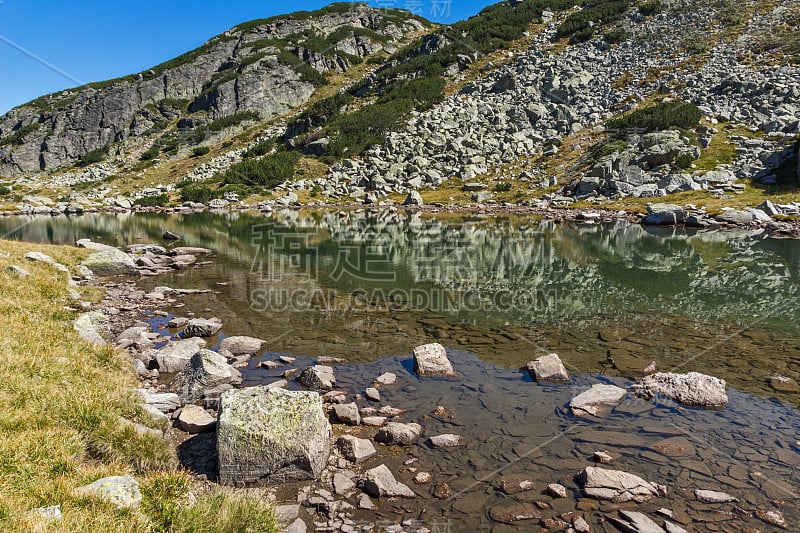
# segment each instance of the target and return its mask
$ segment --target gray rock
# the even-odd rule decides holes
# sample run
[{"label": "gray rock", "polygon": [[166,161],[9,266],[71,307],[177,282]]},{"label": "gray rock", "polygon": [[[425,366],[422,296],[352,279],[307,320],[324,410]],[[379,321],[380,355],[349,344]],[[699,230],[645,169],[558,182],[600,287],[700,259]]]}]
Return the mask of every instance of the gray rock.
[{"label": "gray rock", "polygon": [[335,472],[333,479],[333,483],[334,491],[337,495],[341,495],[345,496],[352,492],[356,486],[354,482],[351,477],[341,472]]},{"label": "gray rock", "polygon": [[46,254],[39,252],[32,251],[24,254],[24,258],[30,261],[37,262],[42,262],[48,264],[54,264],[55,262],[52,257]]},{"label": "gray rock", "polygon": [[603,500],[608,500],[618,503],[630,501],[643,502],[667,494],[664,486],[646,481],[638,476],[623,471],[606,469],[594,467],[586,467],[582,473],[578,476],[577,481],[587,497]]},{"label": "gray rock", "polygon": [[375,383],[383,385],[393,385],[396,381],[397,377],[394,373],[388,372],[383,374],[382,374],[376,378]]},{"label": "gray rock", "polygon": [[160,372],[167,373],[173,373],[181,371],[187,364],[191,358],[206,346],[206,342],[199,338],[191,338],[175,341],[170,341],[163,347],[156,352],[154,358]]},{"label": "gray rock", "polygon": [[318,479],[327,463],[330,452],[331,429],[324,412],[319,394],[315,392],[252,387],[223,393],[220,398],[220,409],[217,437],[220,484],[237,486],[265,482],[270,483]]},{"label": "gray rock", "polygon": [[402,205],[407,206],[422,206],[424,203],[418,191],[414,190],[414,191],[409,192],[407,196]]},{"label": "gray rock", "polygon": [[556,353],[551,353],[528,363],[527,368],[531,376],[538,382],[563,382],[569,380],[569,375],[567,371],[559,357]]},{"label": "gray rock", "polygon": [[320,391],[332,390],[336,384],[336,380],[332,368],[324,365],[316,365],[305,369],[296,380],[310,389]]},{"label": "gray rock", "polygon": [[745,225],[753,223],[755,219],[752,213],[746,210],[730,210],[722,212],[714,218],[718,221],[732,224]]},{"label": "gray rock", "polygon": [[11,265],[6,267],[6,271],[18,277],[28,277],[31,275],[30,272],[23,268],[16,265]]},{"label": "gray rock", "polygon": [[443,434],[441,435],[433,436],[429,438],[429,443],[432,447],[437,448],[445,448],[456,447],[460,446],[464,444],[464,439],[462,436],[453,434]]},{"label": "gray rock", "polygon": [[190,319],[182,333],[181,336],[185,338],[196,337],[210,337],[218,333],[222,326],[222,321],[215,317],[210,319],[196,318]]},{"label": "gray rock", "polygon": [[110,321],[105,314],[95,311],[80,314],[73,324],[74,329],[82,339],[95,344],[102,345],[108,344],[107,339],[111,338]]},{"label": "gray rock", "polygon": [[365,472],[359,482],[359,487],[369,495],[377,498],[386,497],[394,497],[413,498],[417,495],[406,485],[397,481],[391,472],[386,466],[382,464]]},{"label": "gray rock", "polygon": [[334,411],[339,422],[351,425],[359,425],[361,422],[358,406],[354,403],[347,404],[340,404],[334,405]]},{"label": "gray rock", "polygon": [[365,391],[365,394],[368,399],[374,401],[379,402],[381,398],[378,389],[372,387],[368,387]]},{"label": "gray rock", "polygon": [[410,423],[391,422],[380,428],[375,437],[375,441],[389,445],[393,445],[408,446],[418,441],[422,432],[422,428],[419,424]]},{"label": "gray rock", "polygon": [[164,413],[169,413],[176,410],[182,405],[179,396],[174,393],[159,393],[145,389],[137,389],[136,391],[142,398],[146,405],[150,406]]},{"label": "gray rock", "polygon": [[376,455],[377,451],[371,441],[353,436],[349,435],[343,435],[337,439],[336,446],[344,458],[353,463],[358,464]]},{"label": "gray rock", "polygon": [[626,533],[666,533],[665,530],[646,515],[640,512],[635,511],[619,510],[619,518],[610,517],[610,520],[622,531]]},{"label": "gray rock", "polygon": [[59,504],[54,506],[42,507],[29,510],[26,514],[27,521],[34,531],[46,531],[49,524],[60,522],[63,517]]},{"label": "gray rock", "polygon": [[548,485],[547,490],[550,495],[554,498],[567,498],[567,489],[562,485],[557,483],[553,483]]},{"label": "gray rock", "polygon": [[133,275],[137,273],[137,269],[133,258],[125,252],[114,248],[96,252],[88,256],[81,264],[92,272],[96,276],[103,277],[123,275]]},{"label": "gray rock", "polygon": [[711,408],[725,406],[728,402],[728,397],[726,391],[726,381],[718,378],[695,372],[685,374],[667,373],[657,373],[646,376],[638,383],[631,387],[631,391],[638,396],[649,398],[660,396],[666,397],[687,405]]},{"label": "gray rock", "polygon": [[738,499],[726,493],[717,491],[701,489],[695,489],[694,491],[695,497],[699,500],[710,503],[726,503],[738,501]]},{"label": "gray rock", "polygon": [[100,479],[90,484],[77,488],[73,490],[73,495],[77,497],[89,497],[101,499],[110,502],[118,508],[136,508],[141,504],[142,498],[138,483],[136,480],[129,476],[113,476]]},{"label": "gray rock", "polygon": [[223,391],[241,383],[242,379],[240,372],[228,364],[226,358],[207,349],[202,349],[192,356],[185,368],[178,373],[172,381],[170,385],[184,403],[192,402],[217,395]]},{"label": "gray rock", "polygon": [[266,342],[264,340],[246,336],[231,336],[222,340],[220,344],[220,350],[226,350],[235,356],[240,355],[253,355],[260,351],[262,347]]},{"label": "gray rock", "polygon": [[433,343],[416,347],[413,352],[414,360],[414,370],[419,376],[436,375],[456,375],[448,358],[444,347],[441,344]]},{"label": "gray rock", "polygon": [[201,433],[211,431],[216,427],[217,420],[201,407],[194,405],[187,405],[182,410],[177,420],[178,426],[184,431],[190,433]]},{"label": "gray rock", "polygon": [[618,404],[627,394],[626,390],[613,385],[601,384],[595,384],[588,390],[581,393],[570,401],[569,405],[573,414],[580,415],[588,415],[597,416],[604,408]]}]

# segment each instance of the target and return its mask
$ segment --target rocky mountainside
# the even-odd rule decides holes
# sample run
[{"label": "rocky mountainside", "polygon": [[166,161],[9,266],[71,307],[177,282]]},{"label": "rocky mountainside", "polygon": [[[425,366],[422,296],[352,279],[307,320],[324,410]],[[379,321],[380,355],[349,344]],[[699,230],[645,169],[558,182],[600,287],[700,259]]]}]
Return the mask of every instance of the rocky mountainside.
[{"label": "rocky mountainside", "polygon": [[234,203],[270,205],[323,202],[376,204],[439,202],[463,205],[509,204],[526,206],[603,205],[640,209],[635,200],[675,194],[687,204],[753,206],[772,198],[767,216],[799,214],[797,141],[800,130],[800,0],[672,0],[600,0],[578,8],[569,0],[526,0],[493,4],[471,19],[440,28],[403,12],[340,2],[320,11],[245,23],[209,41],[203,47],[144,73],[41,98],[0,118],[0,174],[15,178],[4,194],[12,207],[29,211],[37,205],[23,194],[28,189],[51,190],[61,211],[69,204],[122,206],[193,202],[219,207]]},{"label": "rocky mountainside", "polygon": [[425,28],[428,24],[404,12],[375,10],[363,4],[339,3],[314,13],[300,13],[245,23],[211,39],[199,48],[144,72],[118,79],[89,85],[40,98],[13,110],[0,119],[0,175],[12,176],[39,171],[50,171],[82,160],[91,162],[116,143],[123,150],[136,143],[128,143],[166,129],[178,119],[181,129],[195,133],[199,126],[224,118],[263,120],[272,118],[305,103],[325,80],[327,72],[342,72],[381,50],[394,51],[393,43]]}]

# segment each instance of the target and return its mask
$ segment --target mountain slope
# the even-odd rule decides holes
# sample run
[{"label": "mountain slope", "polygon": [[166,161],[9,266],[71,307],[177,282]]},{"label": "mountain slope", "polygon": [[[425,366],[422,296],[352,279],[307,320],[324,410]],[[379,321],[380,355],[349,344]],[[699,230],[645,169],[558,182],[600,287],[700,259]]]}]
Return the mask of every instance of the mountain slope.
[{"label": "mountain slope", "polygon": [[199,48],[147,71],[115,80],[91,84],[57,94],[45,96],[11,111],[0,119],[0,175],[15,175],[39,171],[50,171],[83,159],[86,163],[97,162],[105,152],[120,148],[112,145],[136,139],[165,129],[176,120],[184,119],[179,129],[195,134],[199,125],[225,117],[236,117],[230,123],[243,119],[267,119],[285,112],[307,101],[318,86],[326,82],[325,73],[345,71],[365,57],[385,49],[393,50],[393,43],[429,24],[402,11],[372,9],[363,4],[339,3],[315,12],[304,12],[242,24],[210,40]]}]

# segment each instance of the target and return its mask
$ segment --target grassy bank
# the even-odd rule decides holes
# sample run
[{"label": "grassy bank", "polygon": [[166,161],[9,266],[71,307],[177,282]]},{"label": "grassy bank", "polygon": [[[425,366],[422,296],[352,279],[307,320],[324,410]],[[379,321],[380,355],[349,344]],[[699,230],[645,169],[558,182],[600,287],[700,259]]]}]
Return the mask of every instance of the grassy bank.
[{"label": "grassy bank", "polygon": [[[137,406],[132,391],[138,383],[125,355],[109,347],[98,347],[80,339],[71,326],[77,313],[64,309],[70,302],[67,287],[67,275],[44,263],[32,263],[22,258],[26,251],[42,251],[72,269],[88,252],[82,249],[0,241],[0,388],[0,530],[4,531],[125,532],[160,531],[271,531],[276,529],[272,511],[258,500],[216,490],[195,494],[190,476],[178,470],[174,449],[167,441],[151,435],[140,435],[124,419],[154,426]],[[144,502],[137,511],[122,511],[105,502],[72,496],[72,489],[110,475],[133,475],[140,483]],[[28,511],[33,508],[60,505],[63,520],[48,525],[37,521]],[[13,264],[28,270],[31,276],[21,277],[7,270]],[[83,298],[97,297],[97,289],[91,290]]]}]

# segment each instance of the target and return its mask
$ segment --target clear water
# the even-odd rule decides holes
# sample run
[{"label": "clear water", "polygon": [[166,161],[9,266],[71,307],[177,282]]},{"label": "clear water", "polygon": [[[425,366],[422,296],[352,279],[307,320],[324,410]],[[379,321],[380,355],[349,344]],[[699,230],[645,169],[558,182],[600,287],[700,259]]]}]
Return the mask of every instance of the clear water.
[{"label": "clear water", "polygon": [[[617,458],[610,465],[671,487],[669,497],[634,507],[649,513],[664,506],[692,517],[694,530],[767,530],[771,527],[746,513],[778,507],[793,527],[800,527],[797,503],[800,427],[797,392],[778,392],[769,383],[774,373],[800,380],[800,330],[796,318],[800,305],[800,242],[772,239],[759,232],[693,232],[644,228],[627,224],[559,225],[547,220],[497,217],[431,217],[393,213],[287,211],[268,217],[255,213],[219,213],[124,215],[100,214],[69,218],[0,219],[0,231],[27,241],[69,243],[84,237],[116,245],[160,241],[166,228],[184,237],[177,246],[207,246],[217,252],[208,265],[139,281],[143,287],[209,288],[214,292],[187,297],[185,311],[224,319],[223,335],[250,334],[268,340],[267,351],[245,374],[250,385],[275,380],[278,373],[254,368],[258,361],[284,352],[299,356],[298,366],[324,354],[347,360],[335,369],[341,387],[359,394],[384,370],[399,374],[400,384],[382,390],[382,403],[408,410],[399,419],[422,423],[426,435],[450,432],[467,436],[466,445],[453,451],[432,450],[422,443],[401,454],[385,450],[383,460],[419,494],[413,502],[385,503],[380,511],[398,521],[409,518],[452,524],[453,531],[504,529],[490,519],[487,510],[506,501],[549,501],[546,518],[577,511],[597,528],[610,528],[601,518],[617,509],[608,503],[576,509],[575,499],[552,500],[541,492],[552,481],[575,487],[571,477],[590,464],[591,452],[604,448]],[[700,371],[729,380],[731,403],[721,411],[706,411],[628,399],[606,417],[589,421],[573,417],[565,407],[571,397],[600,380],[626,385],[653,361],[660,371]],[[418,379],[409,369],[411,348],[435,340],[446,345],[461,380]],[[553,351],[558,352],[575,378],[566,386],[544,387],[534,384],[520,368],[533,358]],[[402,464],[407,452],[420,458],[413,466],[432,473],[435,482],[447,481],[456,496],[442,501],[432,496],[430,485],[414,486]],[[508,497],[493,487],[499,474],[526,473],[534,478],[535,490]],[[695,488],[722,490],[741,498],[737,504],[708,505],[695,501],[689,491]],[[651,446],[668,437],[681,437],[692,445],[685,455],[669,458]],[[431,415],[439,404],[454,412],[455,421]],[[364,512],[362,519],[376,521],[376,516]]]}]

